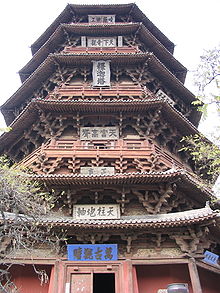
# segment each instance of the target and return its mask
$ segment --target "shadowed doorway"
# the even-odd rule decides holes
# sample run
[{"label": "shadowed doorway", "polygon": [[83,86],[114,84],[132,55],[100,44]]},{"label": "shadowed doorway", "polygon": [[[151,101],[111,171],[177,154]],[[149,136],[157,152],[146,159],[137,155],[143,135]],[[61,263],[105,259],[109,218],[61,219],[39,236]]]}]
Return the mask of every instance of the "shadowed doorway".
[{"label": "shadowed doorway", "polygon": [[102,292],[109,293],[115,293],[115,274],[111,273],[94,273],[93,278],[93,293],[104,293]]}]

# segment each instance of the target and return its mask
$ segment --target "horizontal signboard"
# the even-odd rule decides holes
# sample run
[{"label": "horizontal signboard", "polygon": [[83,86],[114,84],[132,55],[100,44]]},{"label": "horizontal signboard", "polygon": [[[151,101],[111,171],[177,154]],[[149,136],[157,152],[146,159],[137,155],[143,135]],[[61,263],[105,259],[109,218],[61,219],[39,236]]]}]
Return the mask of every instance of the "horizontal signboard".
[{"label": "horizontal signboard", "polygon": [[71,245],[67,245],[67,252],[68,260],[71,261],[114,261],[118,259],[118,253],[117,244],[69,244]]},{"label": "horizontal signboard", "polygon": [[84,204],[80,205],[78,204],[73,206],[73,217],[76,219],[119,219],[120,217],[120,208],[119,204]]},{"label": "horizontal signboard", "polygon": [[91,38],[93,37],[88,37],[87,40],[87,46],[90,47],[114,47],[118,46],[116,44],[116,37],[103,37],[97,38],[99,37]]},{"label": "horizontal signboard", "polygon": [[115,140],[119,138],[119,128],[115,126],[106,127],[108,126],[104,127],[80,127],[80,140]]},{"label": "horizontal signboard", "polygon": [[80,170],[80,174],[85,175],[113,175],[115,174],[115,170],[114,167],[81,167]]},{"label": "horizontal signboard", "polygon": [[115,23],[115,15],[88,15],[88,19],[89,23]]}]

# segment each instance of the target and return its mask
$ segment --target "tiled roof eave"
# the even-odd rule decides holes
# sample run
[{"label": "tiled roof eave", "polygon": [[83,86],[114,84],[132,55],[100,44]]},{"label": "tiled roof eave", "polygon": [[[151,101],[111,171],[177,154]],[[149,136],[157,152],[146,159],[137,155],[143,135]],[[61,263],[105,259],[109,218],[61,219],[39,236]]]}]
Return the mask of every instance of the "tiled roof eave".
[{"label": "tiled roof eave", "polygon": [[[209,223],[209,225],[213,223],[209,222],[216,219],[219,215],[219,212],[214,211],[209,207],[199,209],[181,212],[166,214],[149,215],[135,216],[137,217],[131,216],[123,216],[119,219],[108,219],[104,220],[98,219],[76,219],[69,217],[50,217],[42,216],[38,221],[38,226],[62,227],[66,227],[72,229],[85,229],[89,230],[94,229],[98,230],[109,229],[119,230],[124,229],[147,229],[168,228],[183,227],[191,225]],[[5,213],[5,217],[7,220],[12,222],[16,218],[17,221],[22,220],[31,223],[32,219],[23,215],[15,215],[11,213]],[[0,221],[3,220],[1,216]]]},{"label": "tiled roof eave", "polygon": [[191,174],[187,171],[182,169],[176,170],[171,170],[160,172],[143,172],[123,173],[119,173],[112,175],[104,175],[100,176],[92,175],[87,176],[79,174],[41,174],[31,175],[30,178],[38,180],[50,184],[64,185],[69,184],[80,186],[91,186],[103,184],[109,185],[113,185],[134,184],[140,184],[165,182],[178,181],[180,180],[188,184],[189,188],[191,185],[194,189],[199,190],[204,194],[210,199],[215,198],[212,191],[207,187],[203,187],[201,180],[199,180],[195,174]]},{"label": "tiled roof eave", "polygon": [[180,129],[183,130],[182,136],[191,133],[199,133],[196,127],[181,113],[174,108],[168,101],[164,101],[164,99],[157,97],[153,97],[155,98],[137,99],[138,100],[133,99],[125,101],[120,101],[120,99],[116,98],[115,101],[109,101],[102,98],[101,100],[87,100],[85,99],[80,101],[58,100],[46,100],[38,98],[31,101],[16,118],[9,126],[13,129],[9,132],[3,133],[0,137],[0,142],[14,135],[14,130],[17,133],[23,129],[28,123],[32,123],[37,117],[39,109],[52,111],[57,112],[79,111],[88,112],[97,112],[95,113],[103,112],[122,111],[126,113],[140,111],[145,111],[152,108],[159,108],[162,104],[162,112],[166,111],[166,114],[169,113],[179,125]]}]

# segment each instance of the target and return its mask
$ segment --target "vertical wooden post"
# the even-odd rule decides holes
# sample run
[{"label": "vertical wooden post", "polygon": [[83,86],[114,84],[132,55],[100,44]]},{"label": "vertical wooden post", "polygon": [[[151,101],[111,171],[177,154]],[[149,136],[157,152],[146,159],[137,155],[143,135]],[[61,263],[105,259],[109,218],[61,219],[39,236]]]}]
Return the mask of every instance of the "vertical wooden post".
[{"label": "vertical wooden post", "polygon": [[49,284],[49,288],[48,293],[53,293],[54,292],[53,287],[54,289],[54,281],[55,283],[54,276],[55,272],[54,271],[54,265],[51,270],[50,279]]},{"label": "vertical wooden post", "polygon": [[119,281],[123,283],[123,293],[133,293],[133,286],[132,269],[132,265],[131,260],[125,260],[123,263],[123,275],[122,273],[123,278],[124,279]]},{"label": "vertical wooden post", "polygon": [[139,293],[138,284],[137,280],[137,276],[136,267],[134,266],[132,266],[132,270],[133,284],[133,290],[134,292],[132,293]]},{"label": "vertical wooden post", "polygon": [[195,261],[196,260],[192,258],[190,259],[189,260],[188,266],[189,270],[190,276],[193,292],[194,293],[202,293],[202,290],[199,276],[197,268]]}]

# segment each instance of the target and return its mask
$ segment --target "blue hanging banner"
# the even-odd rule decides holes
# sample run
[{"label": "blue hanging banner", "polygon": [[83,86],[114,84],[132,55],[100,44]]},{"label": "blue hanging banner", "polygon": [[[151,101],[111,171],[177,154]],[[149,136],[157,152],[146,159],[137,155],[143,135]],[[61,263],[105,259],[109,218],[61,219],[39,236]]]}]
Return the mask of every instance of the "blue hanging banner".
[{"label": "blue hanging banner", "polygon": [[79,244],[81,245],[75,244],[69,244],[71,245],[67,245],[67,250],[68,260],[71,261],[114,261],[118,259],[118,251],[117,244]]}]

